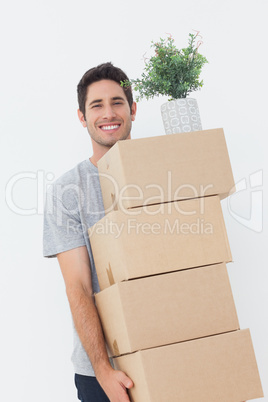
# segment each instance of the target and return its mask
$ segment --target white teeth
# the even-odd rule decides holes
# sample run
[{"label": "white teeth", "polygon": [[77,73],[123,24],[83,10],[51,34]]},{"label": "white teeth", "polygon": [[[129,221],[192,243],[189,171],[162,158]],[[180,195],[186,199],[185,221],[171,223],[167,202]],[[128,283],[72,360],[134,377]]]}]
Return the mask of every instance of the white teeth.
[{"label": "white teeth", "polygon": [[119,125],[112,125],[108,126],[102,126],[101,128],[104,130],[111,130],[115,129],[119,127]]}]

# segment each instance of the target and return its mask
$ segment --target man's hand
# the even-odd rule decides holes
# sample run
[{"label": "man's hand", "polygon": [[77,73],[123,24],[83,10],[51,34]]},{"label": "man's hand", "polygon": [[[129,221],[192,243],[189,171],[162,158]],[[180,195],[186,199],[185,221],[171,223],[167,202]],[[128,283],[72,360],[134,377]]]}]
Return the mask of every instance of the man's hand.
[{"label": "man's hand", "polygon": [[112,367],[108,367],[101,375],[97,376],[97,378],[100,384],[110,401],[111,402],[130,402],[130,400],[127,393],[127,389],[133,388],[133,383],[131,379],[123,372],[118,370],[114,370]]}]

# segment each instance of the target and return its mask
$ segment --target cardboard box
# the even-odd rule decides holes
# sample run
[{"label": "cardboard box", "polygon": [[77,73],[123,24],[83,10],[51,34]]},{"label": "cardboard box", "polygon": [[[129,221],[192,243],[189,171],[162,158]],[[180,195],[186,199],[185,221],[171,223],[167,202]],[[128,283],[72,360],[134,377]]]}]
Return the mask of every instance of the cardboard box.
[{"label": "cardboard box", "polygon": [[209,337],[141,351],[114,359],[116,367],[124,371],[134,381],[134,386],[129,392],[132,402],[215,402],[240,402],[263,397],[263,393],[253,348],[249,330],[240,330],[232,332]]},{"label": "cardboard box", "polygon": [[94,225],[89,231],[90,240],[100,287],[101,290],[115,283],[125,280],[205,265],[224,262],[230,262],[232,259],[219,198],[218,196],[214,196],[162,204],[134,209],[131,214],[120,211],[113,211]]},{"label": "cardboard box", "polygon": [[234,191],[234,181],[224,135],[223,129],[214,129],[201,131],[130,140],[119,141],[99,160],[98,165],[104,205],[106,213],[119,209],[124,211],[126,209],[146,205],[156,204],[176,200],[214,195],[218,195],[222,198],[226,197],[229,193]]},{"label": "cardboard box", "polygon": [[112,356],[117,356],[139,350],[221,333],[239,329],[239,325],[236,311],[228,276],[226,264],[218,264],[204,267],[181,271],[118,283],[96,294],[95,299],[108,347]]}]

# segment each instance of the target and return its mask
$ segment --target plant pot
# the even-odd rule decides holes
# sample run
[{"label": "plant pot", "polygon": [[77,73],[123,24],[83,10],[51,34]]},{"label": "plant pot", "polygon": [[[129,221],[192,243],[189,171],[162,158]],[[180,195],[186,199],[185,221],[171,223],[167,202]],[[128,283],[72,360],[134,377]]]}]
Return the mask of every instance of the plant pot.
[{"label": "plant pot", "polygon": [[161,112],[166,135],[167,134],[171,134],[185,132],[198,131],[202,130],[201,122],[200,118],[199,111],[196,99],[190,98],[186,98],[184,99],[180,99],[169,101],[161,106]]}]

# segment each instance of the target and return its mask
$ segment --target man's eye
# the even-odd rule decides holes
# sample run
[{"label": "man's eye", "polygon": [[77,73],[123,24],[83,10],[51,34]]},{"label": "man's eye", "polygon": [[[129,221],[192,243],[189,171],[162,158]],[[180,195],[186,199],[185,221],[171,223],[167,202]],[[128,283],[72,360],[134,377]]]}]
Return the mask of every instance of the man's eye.
[{"label": "man's eye", "polygon": [[101,106],[100,104],[96,104],[91,107],[93,108],[97,108]]}]

